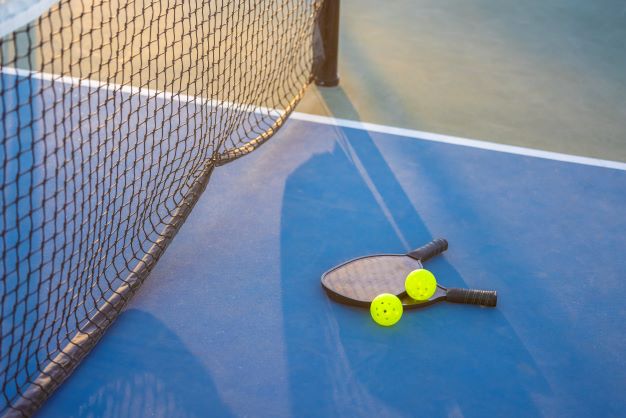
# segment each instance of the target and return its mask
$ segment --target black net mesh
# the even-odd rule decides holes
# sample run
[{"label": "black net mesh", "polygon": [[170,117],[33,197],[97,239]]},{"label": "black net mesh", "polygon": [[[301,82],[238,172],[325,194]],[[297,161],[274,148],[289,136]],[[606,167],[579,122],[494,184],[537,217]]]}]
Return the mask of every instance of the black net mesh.
[{"label": "black net mesh", "polygon": [[0,39],[0,130],[2,138],[0,149],[0,307],[1,311],[0,346],[0,414],[31,415],[87,353],[145,277],[180,226],[206,184],[213,168],[252,150],[272,135],[297,103],[312,78],[316,21],[321,0],[221,0],[198,1],[160,0],[62,0],[30,23]]}]

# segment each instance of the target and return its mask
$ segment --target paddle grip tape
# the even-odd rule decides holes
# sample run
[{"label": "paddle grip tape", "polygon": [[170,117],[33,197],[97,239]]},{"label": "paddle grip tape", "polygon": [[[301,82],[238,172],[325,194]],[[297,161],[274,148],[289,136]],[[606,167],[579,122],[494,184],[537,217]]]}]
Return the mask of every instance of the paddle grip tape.
[{"label": "paddle grip tape", "polygon": [[466,304],[471,304],[491,307],[495,307],[497,303],[497,295],[496,291],[474,290],[468,289],[451,288],[447,290],[447,295],[446,300],[450,302]]},{"label": "paddle grip tape", "polygon": [[448,249],[448,242],[444,239],[438,238],[423,246],[417,249],[412,251],[406,254],[413,258],[422,261],[426,261],[440,254]]}]

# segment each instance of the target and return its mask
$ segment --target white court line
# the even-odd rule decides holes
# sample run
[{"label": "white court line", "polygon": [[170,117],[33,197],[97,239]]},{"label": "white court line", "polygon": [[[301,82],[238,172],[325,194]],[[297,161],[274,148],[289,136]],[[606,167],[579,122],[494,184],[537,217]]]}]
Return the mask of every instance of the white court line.
[{"label": "white court line", "polygon": [[[289,118],[298,120],[333,126],[344,127],[417,139],[422,140],[468,147],[511,154],[557,161],[619,170],[626,171],[626,163],[614,161],[587,157],[490,142],[389,126],[364,122],[297,112],[293,112]],[[91,80],[38,72],[7,67],[3,67],[0,71],[7,74],[15,75],[65,83],[73,85],[117,91],[125,93],[160,98],[168,100],[199,104],[225,108],[234,108],[240,110],[247,110],[253,105],[244,105],[230,102],[207,99],[195,96],[171,93],[150,89]],[[261,107],[253,107],[255,113],[277,116],[282,114],[280,110]]]},{"label": "white court line", "polygon": [[475,148],[518,155],[578,164],[626,171],[626,163],[567,154],[509,145],[494,143],[478,140],[433,133],[370,123],[295,112],[289,118],[305,121],[334,126],[349,128],[413,138],[421,140],[443,143]]},{"label": "white court line", "polygon": [[38,72],[10,67],[1,67],[0,72],[21,77],[26,77],[57,83],[61,83],[73,86],[104,90],[131,95],[137,95],[150,98],[155,98],[174,102],[191,103],[198,105],[205,105],[217,108],[222,108],[231,109],[275,117],[279,117],[285,112],[277,109],[255,106],[251,104],[242,104],[233,102],[208,99],[197,96],[174,93],[141,87],[111,83],[90,79],[67,76],[63,76],[51,73]]}]

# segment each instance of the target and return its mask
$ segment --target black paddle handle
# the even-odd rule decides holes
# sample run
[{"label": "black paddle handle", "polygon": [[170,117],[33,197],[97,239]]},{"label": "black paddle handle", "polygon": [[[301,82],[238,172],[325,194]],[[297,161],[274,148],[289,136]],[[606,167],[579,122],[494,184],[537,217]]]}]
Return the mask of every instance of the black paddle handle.
[{"label": "black paddle handle", "polygon": [[438,238],[423,246],[408,253],[407,255],[415,259],[422,261],[426,261],[442,253],[448,249],[448,241],[442,238]]},{"label": "black paddle handle", "polygon": [[451,288],[447,290],[447,295],[446,300],[450,302],[466,304],[471,304],[491,307],[495,307],[497,303],[497,292],[495,291],[478,290],[470,289]]}]

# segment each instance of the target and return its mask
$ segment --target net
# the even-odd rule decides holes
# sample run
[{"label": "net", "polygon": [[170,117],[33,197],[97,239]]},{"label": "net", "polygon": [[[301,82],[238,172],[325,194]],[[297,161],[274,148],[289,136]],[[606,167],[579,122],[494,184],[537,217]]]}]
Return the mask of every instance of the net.
[{"label": "net", "polygon": [[148,274],[206,186],[213,168],[250,152],[269,138],[283,123],[324,61],[324,42],[319,36],[321,0],[145,0],[46,0],[46,10],[28,23],[1,35],[0,46],[0,131],[2,136],[0,178],[0,318],[0,415],[30,416],[90,350]]}]

